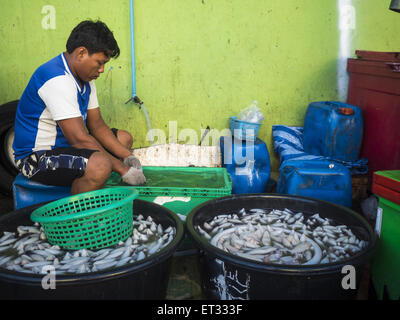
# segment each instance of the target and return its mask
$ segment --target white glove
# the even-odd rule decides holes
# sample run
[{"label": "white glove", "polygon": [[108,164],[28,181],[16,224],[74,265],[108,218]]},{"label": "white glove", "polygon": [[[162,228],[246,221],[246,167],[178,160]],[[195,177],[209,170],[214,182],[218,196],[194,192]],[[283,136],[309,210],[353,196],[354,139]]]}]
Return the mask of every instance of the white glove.
[{"label": "white glove", "polygon": [[122,181],[128,184],[133,185],[137,185],[144,184],[146,181],[146,179],[143,173],[142,169],[138,169],[133,167],[130,167],[128,171],[125,175],[122,176]]},{"label": "white glove", "polygon": [[142,167],[141,163],[140,163],[139,159],[132,155],[127,157],[122,162],[126,165],[137,169],[141,169]]}]

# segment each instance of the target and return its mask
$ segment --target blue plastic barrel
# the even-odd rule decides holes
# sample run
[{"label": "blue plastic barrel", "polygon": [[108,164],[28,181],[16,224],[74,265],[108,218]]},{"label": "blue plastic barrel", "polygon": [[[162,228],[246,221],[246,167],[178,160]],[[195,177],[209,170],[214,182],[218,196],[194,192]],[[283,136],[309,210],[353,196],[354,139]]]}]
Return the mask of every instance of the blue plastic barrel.
[{"label": "blue plastic barrel", "polygon": [[306,161],[296,160],[290,160],[282,163],[279,175],[277,189],[277,193],[302,196],[332,202],[347,207],[351,207],[352,203],[352,187],[350,170],[341,164],[324,160],[310,160]]},{"label": "blue plastic barrel", "polygon": [[233,185],[232,194],[250,193],[264,193],[266,190],[270,175],[271,165],[268,150],[265,142],[258,138],[254,141],[239,140],[232,136],[230,137],[220,137],[220,143],[223,167],[225,167],[230,175]]},{"label": "blue plastic barrel", "polygon": [[363,122],[361,108],[340,102],[324,101],[322,102],[312,102],[308,107],[305,118],[304,127],[304,138],[303,145],[305,152],[315,155],[319,155],[335,159],[347,161],[358,161],[362,142],[363,128]]}]

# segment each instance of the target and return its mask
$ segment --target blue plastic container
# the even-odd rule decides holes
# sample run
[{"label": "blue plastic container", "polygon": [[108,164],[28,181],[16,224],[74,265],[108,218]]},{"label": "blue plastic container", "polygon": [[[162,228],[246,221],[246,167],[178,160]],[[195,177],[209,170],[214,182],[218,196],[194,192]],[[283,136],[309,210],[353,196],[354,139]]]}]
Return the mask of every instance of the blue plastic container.
[{"label": "blue plastic container", "polygon": [[253,143],[252,141],[241,140],[231,137],[220,137],[220,143],[222,158],[222,164],[227,170],[231,177],[233,186],[232,191],[233,194],[248,193],[263,193],[266,191],[271,169],[269,153],[266,144],[260,139],[256,139]]},{"label": "blue plastic container", "polygon": [[304,127],[304,138],[303,145],[305,152],[315,155],[319,155],[335,159],[347,161],[358,161],[362,142],[363,128],[363,123],[361,109],[358,107],[339,102],[324,101],[326,102],[312,102],[308,107],[305,118]]},{"label": "blue plastic container", "polygon": [[258,132],[261,125],[261,123],[254,123],[241,120],[237,119],[237,117],[233,116],[231,117],[230,118],[230,129],[232,133],[236,138],[240,140],[244,140],[255,141],[257,137]]},{"label": "blue plastic container", "polygon": [[70,191],[71,187],[58,186],[54,186],[46,185],[30,180],[21,174],[18,174],[15,179],[12,186],[13,193],[14,211],[31,205],[60,199],[65,197],[70,196]]},{"label": "blue plastic container", "polygon": [[328,201],[347,207],[351,207],[352,203],[352,190],[351,177],[349,169],[341,164],[322,160],[311,160],[307,161],[295,160],[290,160],[285,162],[281,165],[277,189],[277,193],[302,196]]}]

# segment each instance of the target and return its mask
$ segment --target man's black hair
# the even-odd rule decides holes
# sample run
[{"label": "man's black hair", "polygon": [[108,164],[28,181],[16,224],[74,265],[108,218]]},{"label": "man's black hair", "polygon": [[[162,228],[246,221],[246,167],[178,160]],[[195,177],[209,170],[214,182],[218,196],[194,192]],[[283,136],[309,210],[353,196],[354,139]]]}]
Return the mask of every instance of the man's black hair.
[{"label": "man's black hair", "polygon": [[68,53],[72,53],[75,49],[82,46],[86,48],[90,54],[102,52],[109,58],[115,58],[119,56],[120,50],[112,32],[109,29],[104,23],[100,21],[95,21],[87,20],[81,22],[74,28],[69,37],[67,41],[66,48]]}]

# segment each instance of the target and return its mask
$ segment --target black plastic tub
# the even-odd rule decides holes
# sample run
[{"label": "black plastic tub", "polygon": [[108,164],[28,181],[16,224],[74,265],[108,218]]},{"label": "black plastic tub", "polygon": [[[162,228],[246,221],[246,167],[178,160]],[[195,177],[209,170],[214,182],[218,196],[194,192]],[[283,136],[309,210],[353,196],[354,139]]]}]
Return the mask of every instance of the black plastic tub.
[{"label": "black plastic tub", "polygon": [[[326,300],[355,298],[364,268],[374,254],[376,247],[376,237],[370,225],[357,213],[347,208],[328,202],[302,197],[273,194],[244,194],[230,196],[209,201],[198,206],[191,211],[186,220],[187,231],[194,244],[199,248],[199,261],[201,269],[203,295],[208,299],[246,299],[250,300],[263,299],[321,299]],[[236,213],[243,208],[248,209],[257,208],[282,210],[287,208],[296,212],[302,212],[306,215],[318,213],[321,217],[334,219],[338,224],[344,224],[351,228],[352,232],[360,239],[368,241],[368,246],[357,254],[346,260],[334,263],[310,265],[290,265],[268,264],[254,261],[233,255],[213,246],[194,229],[195,226],[200,225],[218,215],[230,213]],[[347,265],[354,266],[356,285],[355,289],[343,289],[342,281],[346,284],[350,283],[344,277],[352,274],[342,267]]]},{"label": "black plastic tub", "polygon": [[[145,217],[150,215],[157,223],[161,223],[164,228],[171,226],[176,228],[176,236],[166,247],[153,255],[136,263],[128,264],[114,269],[75,275],[56,275],[56,289],[43,289],[41,283],[44,275],[39,275],[16,272],[0,268],[0,299],[165,299],[170,271],[172,256],[183,239],[184,231],[183,225],[179,218],[173,212],[166,208],[150,202],[139,200],[134,200],[133,215],[141,214]],[[30,219],[30,213],[41,205],[35,205],[5,214],[0,219],[0,235],[4,231],[15,231],[19,225],[32,225],[33,223]]]}]

